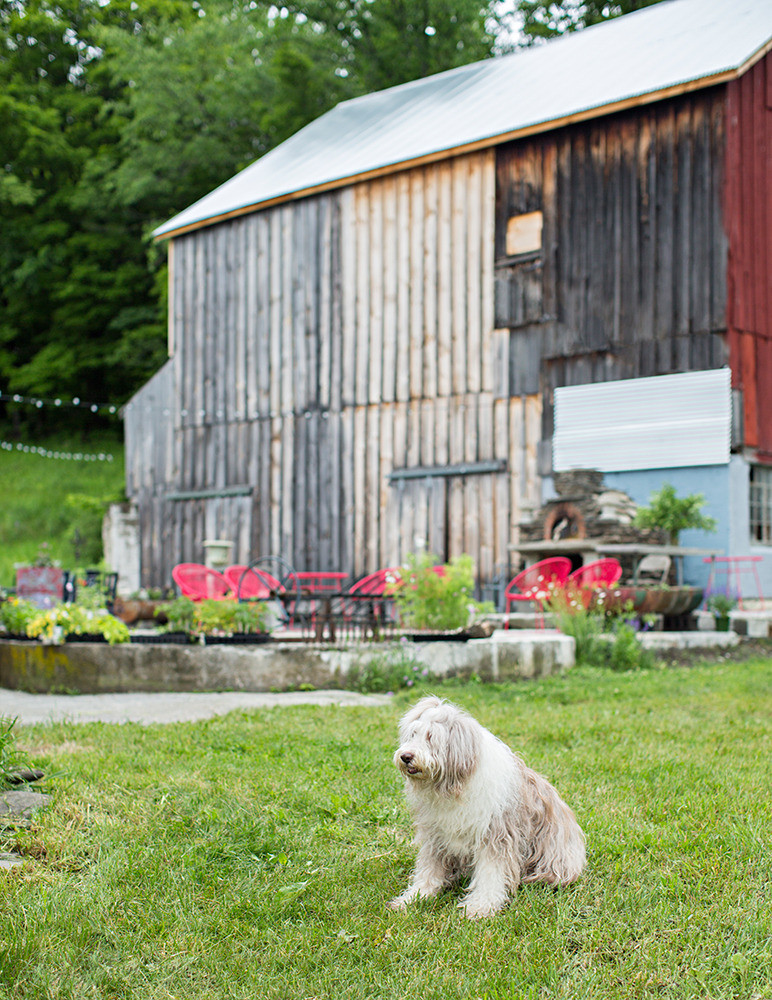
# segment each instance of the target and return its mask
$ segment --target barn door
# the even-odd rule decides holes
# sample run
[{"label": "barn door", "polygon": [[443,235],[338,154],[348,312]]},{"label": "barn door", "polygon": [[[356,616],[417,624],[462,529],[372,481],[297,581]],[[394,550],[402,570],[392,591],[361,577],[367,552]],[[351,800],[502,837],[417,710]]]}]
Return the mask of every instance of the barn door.
[{"label": "barn door", "polygon": [[446,478],[434,477],[425,478],[399,479],[391,484],[388,500],[387,523],[391,528],[387,548],[389,555],[386,560],[391,564],[399,564],[403,562],[407,554],[423,550],[433,553],[442,563],[449,558],[448,545],[447,495],[448,485]]}]

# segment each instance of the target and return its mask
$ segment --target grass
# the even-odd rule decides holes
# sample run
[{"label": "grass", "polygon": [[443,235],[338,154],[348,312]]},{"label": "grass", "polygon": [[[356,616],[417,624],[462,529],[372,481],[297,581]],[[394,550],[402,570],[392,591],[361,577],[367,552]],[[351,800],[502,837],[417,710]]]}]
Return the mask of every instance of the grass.
[{"label": "grass", "polygon": [[34,453],[0,450],[0,480],[3,484],[3,502],[0,509],[0,587],[15,587],[15,563],[31,564],[45,542],[49,555],[67,569],[97,565],[102,556],[101,519],[108,503],[122,498],[124,487],[123,446],[112,437],[92,437],[85,441],[69,440],[59,437],[53,442],[36,442],[41,446],[62,452],[114,455],[111,462],[53,459]]},{"label": "grass", "polygon": [[294,707],[231,714],[208,722],[151,727],[61,724],[22,729],[18,743],[34,764],[67,775],[50,783],[55,805],[28,827],[6,831],[6,843],[26,855],[25,865],[1,876],[0,998],[282,998],[415,998],[540,998],[768,998],[772,976],[769,775],[772,729],[772,660],[616,674],[585,667],[542,682],[507,686],[445,685],[441,693],[463,705],[551,778],[575,810],[587,834],[589,867],[581,881],[566,891],[527,886],[502,916],[480,923],[465,922],[449,894],[396,915],[384,903],[403,888],[414,859],[409,820],[392,760],[398,715],[422,692],[405,693],[383,708]]}]

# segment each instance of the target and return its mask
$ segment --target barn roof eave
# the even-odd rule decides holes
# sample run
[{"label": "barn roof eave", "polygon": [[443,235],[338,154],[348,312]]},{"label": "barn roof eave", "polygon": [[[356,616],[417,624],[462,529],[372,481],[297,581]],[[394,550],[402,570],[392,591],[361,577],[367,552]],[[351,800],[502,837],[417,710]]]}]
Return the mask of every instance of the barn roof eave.
[{"label": "barn roof eave", "polygon": [[447,147],[412,159],[386,164],[375,169],[356,174],[345,175],[319,184],[292,191],[267,199],[263,199],[157,234],[155,240],[160,241],[177,237],[274,206],[410,169],[437,161],[478,151],[532,135],[554,130],[565,126],[671,98],[682,94],[723,84],[739,77],[772,49],[772,39],[740,67],[730,69],[708,76],[699,77],[662,90],[634,95],[618,101],[590,108],[556,119],[547,120],[459,145]]}]

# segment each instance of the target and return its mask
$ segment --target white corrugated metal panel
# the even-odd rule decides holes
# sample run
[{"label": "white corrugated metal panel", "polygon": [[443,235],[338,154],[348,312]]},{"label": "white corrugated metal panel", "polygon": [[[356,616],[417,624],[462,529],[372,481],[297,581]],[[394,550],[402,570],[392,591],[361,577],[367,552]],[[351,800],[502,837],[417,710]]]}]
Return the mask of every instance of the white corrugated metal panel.
[{"label": "white corrugated metal panel", "polygon": [[563,471],[574,468],[589,468],[604,471],[622,471],[727,464],[730,456],[731,406],[730,369],[721,369],[557,388],[555,392],[555,428],[553,440],[553,469]]},{"label": "white corrugated metal panel", "polygon": [[670,0],[527,50],[473,64],[350,101],[342,103],[158,229],[159,236],[279,198],[418,159],[525,130],[701,80],[707,84],[716,75],[740,69],[772,40],[772,0]]}]

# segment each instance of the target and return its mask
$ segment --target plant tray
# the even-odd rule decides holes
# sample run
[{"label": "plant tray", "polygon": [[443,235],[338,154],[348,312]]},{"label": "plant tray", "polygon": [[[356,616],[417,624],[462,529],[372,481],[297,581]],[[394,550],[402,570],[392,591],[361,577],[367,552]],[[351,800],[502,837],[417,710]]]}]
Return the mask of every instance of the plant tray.
[{"label": "plant tray", "polygon": [[85,633],[81,634],[69,634],[65,636],[65,643],[107,643],[108,640],[100,633]]},{"label": "plant tray", "polygon": [[160,633],[152,635],[130,635],[130,642],[137,644],[172,644],[187,645],[191,643],[191,638],[189,634],[184,632],[171,632],[167,633]]},{"label": "plant tray", "polygon": [[238,633],[231,636],[205,636],[205,645],[249,645],[265,643],[270,641],[271,636],[267,633]]}]

